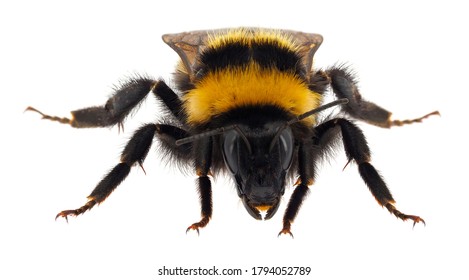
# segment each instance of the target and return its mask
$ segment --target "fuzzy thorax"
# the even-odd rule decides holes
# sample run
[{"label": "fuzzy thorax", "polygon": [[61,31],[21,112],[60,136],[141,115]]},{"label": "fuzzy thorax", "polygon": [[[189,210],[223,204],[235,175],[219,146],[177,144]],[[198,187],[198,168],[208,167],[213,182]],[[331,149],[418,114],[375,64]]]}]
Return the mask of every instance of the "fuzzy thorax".
[{"label": "fuzzy thorax", "polygon": [[[321,96],[317,93],[310,90],[306,82],[292,73],[279,71],[273,68],[269,69],[262,68],[255,63],[251,63],[249,66],[240,68],[234,67],[224,69],[208,73],[205,77],[195,84],[195,88],[184,95],[184,108],[188,117],[188,122],[194,124],[202,124],[208,122],[214,117],[227,112],[231,110],[245,106],[270,105],[278,107],[294,115],[298,115],[315,108],[319,106]],[[314,125],[314,118],[311,117],[304,120],[308,125]]]}]

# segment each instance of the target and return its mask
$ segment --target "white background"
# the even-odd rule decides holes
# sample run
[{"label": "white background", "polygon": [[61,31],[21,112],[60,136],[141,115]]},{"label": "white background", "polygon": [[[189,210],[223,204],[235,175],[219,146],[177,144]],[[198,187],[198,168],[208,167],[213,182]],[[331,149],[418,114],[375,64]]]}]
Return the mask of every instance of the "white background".
[{"label": "white background", "polygon": [[[463,279],[468,278],[467,203],[468,194],[467,163],[467,49],[467,8],[456,1],[392,1],[388,3],[365,1],[228,1],[205,2],[201,1],[108,1],[80,1],[76,3],[43,0],[0,3],[1,184],[0,189],[0,279],[189,279],[185,277],[156,276],[162,266],[238,268],[251,272],[252,266],[309,266],[313,270],[310,276],[297,279]],[[135,128],[157,119],[158,107],[150,95],[136,115],[125,124],[125,132],[119,134],[117,128],[77,130],[65,125],[41,120],[39,115],[23,111],[29,104],[51,115],[68,116],[71,110],[104,103],[118,81],[139,72],[169,80],[178,56],[160,40],[163,33],[239,26],[255,26],[289,29],[320,33],[326,39],[316,55],[315,66],[326,67],[338,62],[347,62],[359,73],[362,95],[394,112],[395,118],[412,118],[439,109],[442,117],[433,117],[420,124],[387,130],[361,124],[373,152],[373,164],[381,171],[403,212],[420,215],[428,222],[426,227],[398,220],[376,204],[360,177],[354,164],[341,171],[347,160],[341,150],[323,169],[292,228],[295,238],[277,237],[284,208],[291,192],[290,188],[277,215],[267,222],[254,221],[244,210],[231,183],[220,177],[213,183],[214,201],[214,218],[198,237],[194,232],[185,233],[186,227],[199,219],[199,206],[193,175],[184,176],[175,168],[160,162],[154,148],[144,163],[147,175],[135,167],[125,182],[101,205],[79,217],[53,221],[60,210],[77,208],[86,202],[86,197],[105,173],[118,162],[120,152]],[[274,279],[266,276],[247,276],[238,279]],[[296,279],[291,275],[275,279]],[[228,277],[202,279],[236,279]]]}]

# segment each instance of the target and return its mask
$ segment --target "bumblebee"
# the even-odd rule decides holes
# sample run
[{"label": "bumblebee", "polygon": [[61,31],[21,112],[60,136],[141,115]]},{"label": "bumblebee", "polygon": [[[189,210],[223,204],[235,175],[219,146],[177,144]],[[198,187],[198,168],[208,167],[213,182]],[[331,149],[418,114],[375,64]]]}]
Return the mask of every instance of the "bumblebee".
[{"label": "bumblebee", "polygon": [[[121,154],[120,162],[105,175],[88,197],[88,202],[78,209],[61,211],[55,218],[80,215],[105,200],[128,175],[133,165],[142,165],[155,137],[161,148],[161,154],[193,170],[197,176],[197,187],[200,195],[201,219],[186,229],[198,231],[209,223],[212,215],[212,190],[210,177],[224,172],[229,173],[235,182],[238,195],[249,214],[256,219],[270,219],[278,210],[287,182],[296,179],[295,187],[283,217],[283,226],[279,234],[291,234],[291,226],[319,170],[319,163],[341,138],[348,161],[356,163],[361,177],[379,204],[400,219],[426,224],[420,216],[404,214],[395,207],[395,201],[384,181],[370,161],[370,150],[363,133],[351,119],[360,120],[376,126],[386,128],[419,122],[432,115],[438,115],[436,111],[415,119],[393,120],[390,112],[373,103],[363,99],[358,89],[356,80],[346,66],[336,66],[323,70],[313,68],[313,58],[323,39],[321,35],[293,31],[256,28],[236,28],[163,35],[163,40],[181,57],[173,78],[174,90],[163,81],[141,76],[132,78],[120,86],[104,105],[71,111],[71,119],[47,115],[32,107],[25,109],[41,114],[42,118],[70,125],[75,128],[108,127],[117,125],[120,131],[126,118],[150,93],[165,106],[164,122],[144,124],[134,133]],[[339,107],[344,117],[321,116],[320,112],[334,106]],[[331,90],[337,99],[325,104],[324,97]]]}]

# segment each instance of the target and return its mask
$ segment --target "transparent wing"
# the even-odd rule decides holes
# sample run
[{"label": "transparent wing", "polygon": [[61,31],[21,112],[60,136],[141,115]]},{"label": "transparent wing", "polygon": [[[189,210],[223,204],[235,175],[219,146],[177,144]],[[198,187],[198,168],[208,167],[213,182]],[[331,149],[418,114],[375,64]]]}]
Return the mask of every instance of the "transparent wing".
[{"label": "transparent wing", "polygon": [[290,36],[294,41],[294,43],[298,46],[298,50],[301,57],[302,57],[302,61],[304,65],[308,72],[308,76],[312,69],[313,59],[315,53],[323,41],[323,37],[319,34],[298,32],[299,31],[283,30],[279,30],[283,33]]},{"label": "transparent wing", "polygon": [[194,73],[193,69],[196,63],[196,60],[206,46],[207,39],[210,32],[213,32],[213,30],[198,30],[200,31],[195,31],[173,34],[167,34],[163,35],[163,41],[171,47],[180,57],[187,73],[192,77]]}]

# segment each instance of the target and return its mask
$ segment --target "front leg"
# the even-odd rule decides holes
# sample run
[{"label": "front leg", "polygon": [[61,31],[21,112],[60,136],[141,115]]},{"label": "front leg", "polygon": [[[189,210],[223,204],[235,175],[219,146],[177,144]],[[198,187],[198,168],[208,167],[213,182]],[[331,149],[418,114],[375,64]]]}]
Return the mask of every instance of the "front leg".
[{"label": "front leg", "polygon": [[439,111],[435,111],[418,118],[405,120],[392,120],[391,117],[392,113],[381,107],[373,103],[363,99],[358,89],[357,83],[351,73],[344,67],[335,67],[321,74],[326,74],[327,77],[334,92],[338,98],[346,98],[350,101],[342,107],[347,113],[353,117],[374,125],[385,128],[389,128],[393,126],[400,126],[420,122],[427,117],[434,115],[439,115]]},{"label": "front leg", "polygon": [[285,212],[283,219],[283,227],[278,235],[288,234],[292,237],[294,236],[291,232],[291,225],[297,215],[302,203],[306,197],[309,192],[309,185],[312,185],[314,181],[314,162],[315,158],[312,157],[312,143],[311,139],[301,143],[298,150],[298,169],[299,177],[294,191],[290,199]]},{"label": "front leg", "polygon": [[194,144],[195,163],[196,171],[197,175],[199,176],[197,180],[197,185],[200,199],[201,209],[201,221],[194,223],[187,228],[186,233],[190,230],[196,230],[199,234],[199,228],[205,227],[209,222],[212,215],[213,208],[212,201],[212,195],[211,182],[208,176],[211,164],[212,154],[212,141],[210,137],[199,139]]}]

